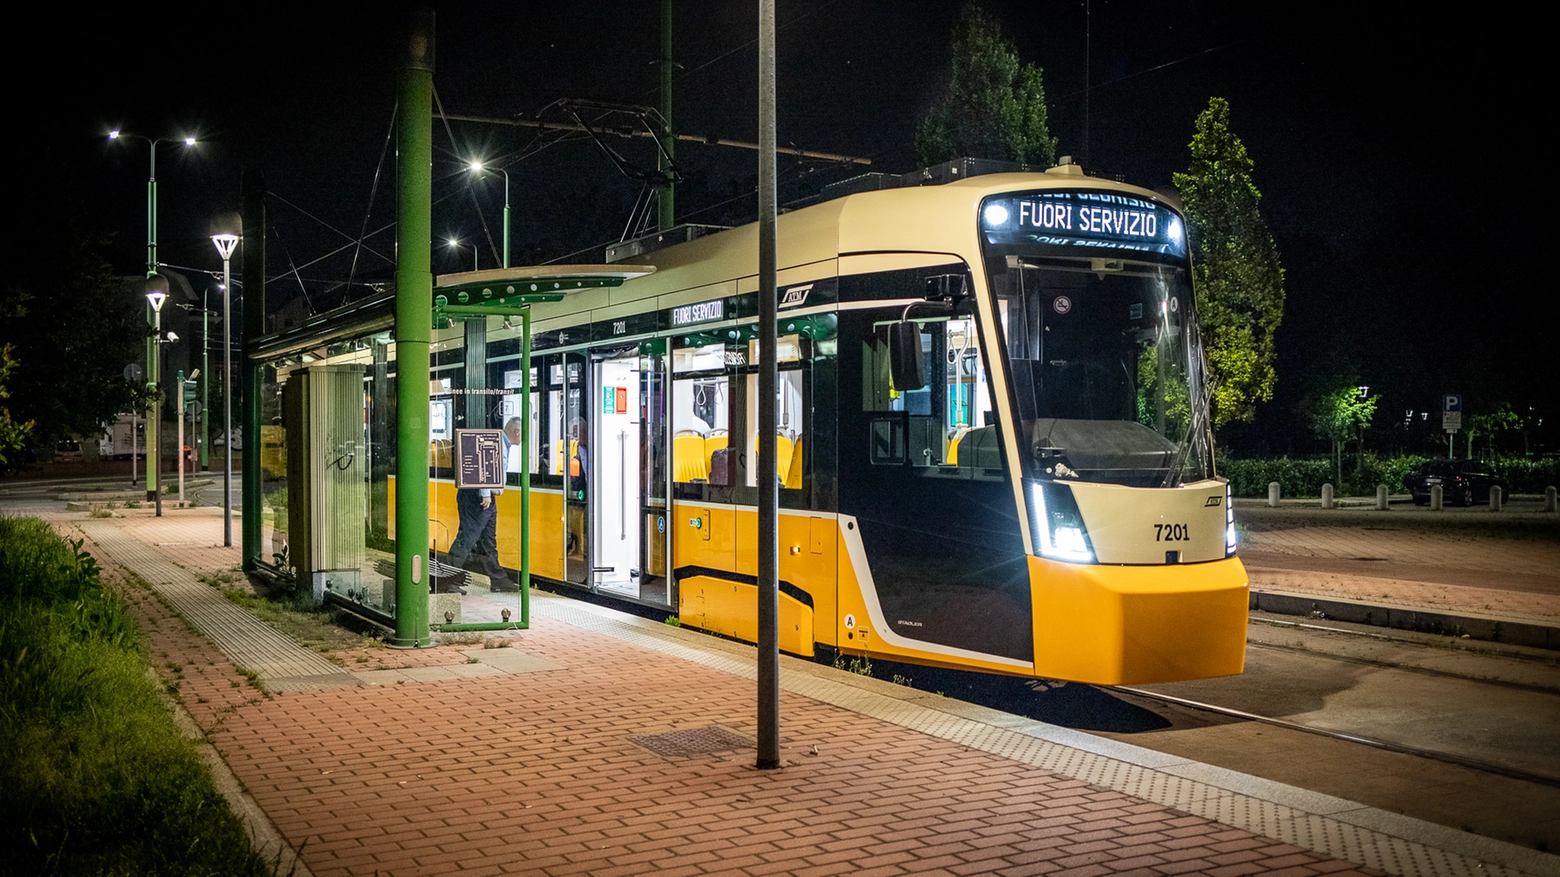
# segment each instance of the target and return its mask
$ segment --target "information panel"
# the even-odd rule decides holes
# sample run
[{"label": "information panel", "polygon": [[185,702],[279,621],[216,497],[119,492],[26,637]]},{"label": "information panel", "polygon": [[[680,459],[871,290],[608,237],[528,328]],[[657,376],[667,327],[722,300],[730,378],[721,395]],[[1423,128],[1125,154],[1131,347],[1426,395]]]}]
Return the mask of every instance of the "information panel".
[{"label": "information panel", "polygon": [[455,471],[457,487],[463,489],[479,488],[502,489],[505,484],[505,462],[503,458],[503,434],[501,429],[457,429]]}]

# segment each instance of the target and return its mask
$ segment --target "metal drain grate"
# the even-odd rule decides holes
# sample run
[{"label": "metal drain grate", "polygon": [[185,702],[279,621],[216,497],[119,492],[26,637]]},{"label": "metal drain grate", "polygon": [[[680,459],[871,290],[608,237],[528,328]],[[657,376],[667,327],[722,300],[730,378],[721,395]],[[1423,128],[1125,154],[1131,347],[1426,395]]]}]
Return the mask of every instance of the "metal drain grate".
[{"label": "metal drain grate", "polygon": [[709,726],[629,738],[631,742],[665,758],[681,758],[754,748],[755,744],[751,739],[718,725]]}]

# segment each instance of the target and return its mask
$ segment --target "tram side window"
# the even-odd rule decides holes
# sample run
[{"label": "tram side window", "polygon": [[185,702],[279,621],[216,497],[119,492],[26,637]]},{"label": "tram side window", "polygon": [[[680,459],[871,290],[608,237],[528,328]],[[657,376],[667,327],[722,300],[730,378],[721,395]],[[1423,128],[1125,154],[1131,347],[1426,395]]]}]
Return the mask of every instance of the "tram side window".
[{"label": "tram side window", "polygon": [[[805,466],[806,408],[803,373],[800,367],[803,357],[802,341],[799,335],[786,335],[777,339],[776,472],[783,489],[801,489],[804,485]],[[757,487],[758,437],[755,426],[758,422],[758,376],[756,372],[747,375],[747,422],[750,426],[747,442],[747,459],[751,462],[747,469],[747,486]],[[759,363],[758,340],[749,341],[749,362]]]},{"label": "tram side window", "polygon": [[698,347],[674,348],[673,353],[674,376],[671,417],[673,482],[702,483],[718,486],[731,486],[732,469],[729,455],[730,391],[725,344],[713,343]]},{"label": "tram side window", "polygon": [[923,361],[922,388],[902,392],[892,384],[888,344],[889,323],[879,323],[863,348],[863,409],[875,415],[869,418],[871,461],[878,465],[909,465],[931,469],[955,467],[969,471],[1001,468],[990,389],[973,318],[963,316],[919,322]]},{"label": "tram side window", "polygon": [[[522,448],[517,445],[511,446],[506,463],[506,473],[521,473],[522,467],[532,475],[540,475],[540,462],[543,456],[544,438],[541,433],[542,412],[537,384],[538,369],[532,366],[530,378],[530,433],[531,439],[528,466],[522,459]],[[522,412],[521,394],[517,392],[504,395],[501,400],[501,426],[507,426],[512,419],[520,417]],[[503,372],[505,390],[515,390],[520,388],[522,375],[519,368]]]}]

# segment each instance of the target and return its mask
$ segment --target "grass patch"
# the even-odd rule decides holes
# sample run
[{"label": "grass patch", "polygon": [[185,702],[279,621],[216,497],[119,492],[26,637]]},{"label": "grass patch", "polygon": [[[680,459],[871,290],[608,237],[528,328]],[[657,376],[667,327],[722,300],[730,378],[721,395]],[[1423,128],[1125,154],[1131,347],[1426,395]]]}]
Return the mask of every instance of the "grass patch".
[{"label": "grass patch", "polygon": [[216,789],[190,743],[184,739],[161,703],[147,673],[150,663],[142,640],[120,600],[102,585],[97,565],[78,542],[68,543],[36,519],[0,518],[0,842],[17,873],[146,874],[268,874],[271,868],[251,847],[244,829]]},{"label": "grass patch", "polygon": [[312,651],[326,653],[353,649],[382,648],[384,642],[351,627],[363,627],[362,622],[349,614],[324,605],[315,605],[309,591],[288,591],[283,588],[266,589],[262,587],[254,591],[218,581],[225,599],[251,612],[259,619]]}]

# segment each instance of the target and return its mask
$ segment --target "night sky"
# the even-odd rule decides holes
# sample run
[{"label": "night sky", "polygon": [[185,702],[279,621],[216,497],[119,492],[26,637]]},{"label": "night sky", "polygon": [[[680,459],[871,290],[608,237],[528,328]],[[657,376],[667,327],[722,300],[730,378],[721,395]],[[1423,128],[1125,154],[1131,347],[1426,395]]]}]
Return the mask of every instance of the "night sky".
[{"label": "night sky", "polygon": [[[1082,1],[991,2],[1025,59],[1042,66],[1060,153],[1152,189],[1186,168],[1194,118],[1212,95],[1230,100],[1233,126],[1256,162],[1255,178],[1287,272],[1288,309],[1280,334],[1279,397],[1229,439],[1239,449],[1310,452],[1315,446],[1295,412],[1302,395],[1330,381],[1363,382],[1383,396],[1377,426],[1436,405],[1442,392],[1466,393],[1471,411],[1500,402],[1560,420],[1554,348],[1560,310],[1536,269],[1547,248],[1541,204],[1546,89],[1536,25],[1494,15],[1408,16],[1355,4],[1149,3]],[[14,35],[6,71],[18,94],[6,146],[15,180],[10,264],[38,271],[36,238],[72,214],[111,236],[114,268],[135,275],[145,261],[146,144],[106,141],[111,126],[158,138],[194,133],[198,147],[164,146],[157,154],[163,262],[201,272],[221,268],[205,228],[212,213],[237,208],[241,170],[263,171],[272,192],[271,274],[294,268],[314,294],[348,278],[388,276],[395,177],[389,137],[404,28],[393,4],[231,7],[183,6],[95,11],[60,3]],[[789,145],[872,158],[871,171],[913,170],[912,133],[946,77],[947,47],[958,3],[779,0],[779,139]],[[501,117],[534,113],[561,97],[655,105],[660,4],[438,3],[436,95],[448,113]],[[516,263],[618,239],[638,189],[582,137],[542,146],[528,130],[435,121],[435,236],[482,240],[481,265],[496,266],[502,184],[491,180],[472,188],[462,163],[475,155],[505,163],[514,187]],[[756,141],[756,3],[680,0],[675,13],[675,126],[681,131]],[[724,224],[752,218],[755,152],[682,143],[678,220]],[[802,194],[864,170],[781,159],[782,196]],[[458,255],[436,244],[435,271],[468,270],[472,251]],[[614,141],[628,159],[654,166],[649,141]],[[1090,30],[1088,132],[1085,128],[1085,26]],[[363,250],[342,249],[364,229],[378,231]],[[300,283],[275,280],[271,299],[295,294]]]}]

